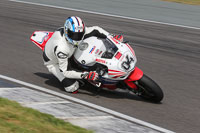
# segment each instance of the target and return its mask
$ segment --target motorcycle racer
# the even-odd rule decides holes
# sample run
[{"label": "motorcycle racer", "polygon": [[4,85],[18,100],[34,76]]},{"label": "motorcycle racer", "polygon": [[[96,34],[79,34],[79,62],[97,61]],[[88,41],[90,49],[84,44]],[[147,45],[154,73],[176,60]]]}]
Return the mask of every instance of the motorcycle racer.
[{"label": "motorcycle racer", "polygon": [[[48,69],[62,84],[66,92],[75,92],[77,91],[79,87],[79,83],[76,79],[83,79],[95,81],[98,77],[98,75],[95,71],[85,72],[75,71],[71,66],[70,58],[73,54],[80,43],[85,39],[92,36],[95,36],[99,38],[106,38],[109,33],[103,29],[97,26],[87,27],[85,27],[85,25],[81,18],[76,16],[72,16],[68,18],[67,18],[64,24],[64,27],[62,27],[55,31],[54,33],[47,43],[46,43],[43,54],[44,64]],[[120,36],[115,36],[116,40],[118,38],[123,40],[124,39]]]}]

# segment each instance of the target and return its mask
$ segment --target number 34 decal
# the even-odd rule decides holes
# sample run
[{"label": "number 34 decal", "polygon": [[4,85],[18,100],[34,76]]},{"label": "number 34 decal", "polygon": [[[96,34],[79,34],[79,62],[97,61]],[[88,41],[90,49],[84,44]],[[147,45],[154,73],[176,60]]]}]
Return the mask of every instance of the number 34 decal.
[{"label": "number 34 decal", "polygon": [[134,60],[133,58],[128,56],[127,54],[126,57],[125,61],[123,61],[121,65],[123,69],[128,70],[130,69],[131,65],[132,62],[133,64]]}]

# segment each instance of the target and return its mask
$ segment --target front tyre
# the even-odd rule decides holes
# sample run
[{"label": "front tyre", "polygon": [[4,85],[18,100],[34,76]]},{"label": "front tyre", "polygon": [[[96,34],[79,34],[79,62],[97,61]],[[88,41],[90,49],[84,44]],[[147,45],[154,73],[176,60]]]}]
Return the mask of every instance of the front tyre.
[{"label": "front tyre", "polygon": [[162,89],[156,84],[158,83],[155,83],[152,79],[145,75],[143,75],[143,77],[139,80],[138,81],[138,85],[137,83],[138,88],[140,91],[139,96],[147,100],[158,103],[159,102],[163,99],[164,96],[163,93]]}]

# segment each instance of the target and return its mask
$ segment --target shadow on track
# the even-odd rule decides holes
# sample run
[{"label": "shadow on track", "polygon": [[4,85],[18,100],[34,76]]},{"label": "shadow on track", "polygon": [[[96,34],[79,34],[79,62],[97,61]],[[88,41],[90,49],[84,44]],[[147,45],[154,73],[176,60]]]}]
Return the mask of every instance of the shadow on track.
[{"label": "shadow on track", "polygon": [[[83,86],[80,87],[78,94],[80,94],[92,96],[97,97],[95,98],[104,97],[118,99],[129,99],[133,100],[146,102],[151,103],[153,102],[147,101],[141,98],[136,95],[129,93],[127,92],[129,91],[121,90],[111,90],[98,88],[88,83]],[[57,78],[51,74],[47,73],[38,72],[33,74],[43,78],[48,79],[45,82],[46,85],[52,86],[61,90],[64,91],[64,90],[61,84]],[[156,103],[159,104],[161,103]]]}]

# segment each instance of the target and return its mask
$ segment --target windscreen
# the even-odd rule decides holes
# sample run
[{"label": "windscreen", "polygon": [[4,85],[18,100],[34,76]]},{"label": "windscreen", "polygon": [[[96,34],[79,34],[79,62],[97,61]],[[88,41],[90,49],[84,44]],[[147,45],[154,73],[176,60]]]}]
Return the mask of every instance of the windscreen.
[{"label": "windscreen", "polygon": [[102,54],[101,58],[103,58],[112,59],[112,58],[118,50],[118,49],[112,41],[108,39],[104,39],[101,41],[103,41],[105,48],[106,46],[106,51]]}]

